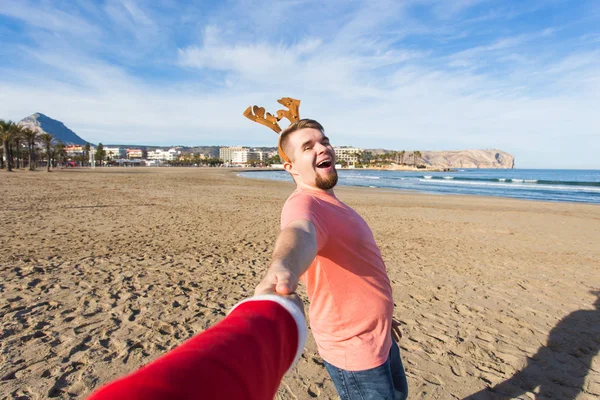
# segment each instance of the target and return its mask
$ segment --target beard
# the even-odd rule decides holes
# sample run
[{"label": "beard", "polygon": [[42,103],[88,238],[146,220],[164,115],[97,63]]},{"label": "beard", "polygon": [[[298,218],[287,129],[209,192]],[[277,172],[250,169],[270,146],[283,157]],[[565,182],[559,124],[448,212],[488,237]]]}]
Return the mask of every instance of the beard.
[{"label": "beard", "polygon": [[325,178],[323,178],[318,174],[316,175],[316,179],[315,181],[316,187],[322,190],[329,190],[336,186],[338,180],[338,176],[337,172],[334,168],[333,170],[334,171]]}]

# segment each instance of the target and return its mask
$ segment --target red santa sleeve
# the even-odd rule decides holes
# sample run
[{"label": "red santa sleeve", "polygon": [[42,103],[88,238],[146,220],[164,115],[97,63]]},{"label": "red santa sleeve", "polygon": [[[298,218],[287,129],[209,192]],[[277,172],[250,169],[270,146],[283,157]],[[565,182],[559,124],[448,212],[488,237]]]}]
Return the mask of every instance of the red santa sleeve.
[{"label": "red santa sleeve", "polygon": [[262,295],[245,300],[234,307],[227,317],[214,326],[192,338],[173,350],[135,372],[103,387],[91,395],[90,399],[96,400],[113,399],[236,399],[272,400],[286,371],[299,359],[305,343],[307,330],[303,313],[291,300],[277,295]]}]

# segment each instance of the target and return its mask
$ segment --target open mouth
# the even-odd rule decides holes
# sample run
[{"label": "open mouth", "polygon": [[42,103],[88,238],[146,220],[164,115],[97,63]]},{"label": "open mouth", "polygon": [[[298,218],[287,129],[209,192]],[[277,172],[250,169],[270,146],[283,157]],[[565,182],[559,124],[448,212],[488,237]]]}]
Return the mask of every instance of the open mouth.
[{"label": "open mouth", "polygon": [[332,164],[331,160],[329,159],[327,159],[320,162],[315,166],[318,168],[329,168]]}]

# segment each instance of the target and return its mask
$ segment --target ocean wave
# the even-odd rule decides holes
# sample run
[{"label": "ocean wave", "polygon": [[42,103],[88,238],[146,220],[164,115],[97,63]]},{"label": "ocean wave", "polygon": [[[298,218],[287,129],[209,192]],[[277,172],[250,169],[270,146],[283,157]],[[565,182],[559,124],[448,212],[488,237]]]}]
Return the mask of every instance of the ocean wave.
[{"label": "ocean wave", "polygon": [[[569,171],[549,174],[545,171],[477,171],[467,174],[452,174],[453,179],[445,179],[450,176],[441,172],[433,172],[429,175],[421,175],[424,171],[420,172],[388,171],[375,172],[374,171],[340,171],[340,185],[371,187],[376,184],[378,188],[385,188],[405,190],[413,190],[433,194],[462,194],[519,198],[533,200],[543,200],[567,202],[600,203],[600,175],[597,170],[592,173],[573,173]],[[291,181],[289,175],[283,171],[248,171],[238,174],[247,178],[268,179],[284,181]]]},{"label": "ocean wave", "polygon": [[360,174],[354,174],[350,175],[340,175],[343,179],[356,180],[378,180],[382,178],[378,176],[376,176],[364,175]]},{"label": "ocean wave", "polygon": [[514,189],[519,190],[554,191],[590,192],[593,193],[600,193],[600,188],[579,186],[559,185],[542,185],[527,183],[522,183],[518,184],[505,182],[477,181],[439,180],[421,179],[418,181],[430,184],[447,185],[451,185],[455,186],[466,185],[487,187],[497,187]]},{"label": "ocean wave", "polygon": [[454,177],[450,176],[444,176],[443,179],[454,179]]},{"label": "ocean wave", "polygon": [[[600,182],[596,181],[572,181],[550,180],[515,178],[487,178],[483,177],[479,178],[474,177],[454,176],[451,179],[456,181],[471,182],[506,182],[515,184],[530,183],[535,183],[541,185],[550,185],[573,186],[600,187]],[[441,180],[450,179],[448,176],[441,176],[437,175],[427,179]]]}]

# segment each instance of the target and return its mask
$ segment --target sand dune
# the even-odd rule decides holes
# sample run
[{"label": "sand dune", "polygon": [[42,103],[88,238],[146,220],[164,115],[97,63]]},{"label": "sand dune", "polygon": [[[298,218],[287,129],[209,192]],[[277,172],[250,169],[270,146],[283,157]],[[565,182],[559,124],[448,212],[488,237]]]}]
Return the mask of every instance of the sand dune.
[{"label": "sand dune", "polygon": [[[0,171],[2,202],[0,210],[0,340],[0,397],[27,399],[83,397],[107,381],[139,367],[221,319],[233,304],[251,295],[267,264],[278,229],[280,207],[294,187],[289,183],[249,180],[222,169],[116,169],[64,170],[51,173],[18,171],[12,174]],[[392,282],[397,315],[404,323],[404,337],[401,342],[412,398],[442,399],[461,398],[534,398],[536,392],[566,399],[590,399],[600,397],[600,310],[593,305],[599,300],[600,276],[600,206],[560,204],[455,196],[433,196],[360,188],[338,188],[338,197],[357,209],[369,223],[382,250]],[[334,389],[311,338],[298,366],[285,378],[277,395],[279,399],[336,398]],[[499,384],[508,397],[481,392],[487,387]]]}]

